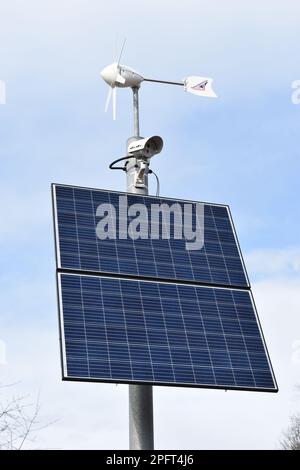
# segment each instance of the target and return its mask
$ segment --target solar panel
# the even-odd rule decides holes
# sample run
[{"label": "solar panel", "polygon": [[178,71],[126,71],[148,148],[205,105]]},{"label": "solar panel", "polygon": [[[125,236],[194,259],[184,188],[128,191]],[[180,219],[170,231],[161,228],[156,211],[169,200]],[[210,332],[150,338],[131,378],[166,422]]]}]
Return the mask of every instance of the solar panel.
[{"label": "solar panel", "polygon": [[[122,193],[110,191],[53,184],[53,199],[63,372],[63,379],[78,380],[237,389],[272,391],[278,390],[259,323],[241,253],[228,206]],[[186,249],[196,242],[198,249]],[[153,207],[159,208],[155,215]]]},{"label": "solar panel", "polygon": [[[109,273],[148,278],[179,280],[204,284],[237,287],[250,287],[247,277],[228,206],[203,203],[203,226],[204,246],[199,250],[186,250],[186,238],[176,239],[172,230],[172,223],[170,223],[170,237],[163,240],[161,235],[166,225],[166,215],[159,214],[158,220],[151,216],[148,238],[131,239],[128,235],[126,221],[120,215],[120,197],[124,197],[129,208],[136,204],[142,204],[150,215],[152,207],[172,207],[174,203],[184,217],[187,204],[194,210],[199,203],[188,201],[176,200],[84,188],[80,188],[61,185],[53,185],[57,256],[57,266],[61,269],[69,269],[95,273]],[[116,239],[99,239],[96,228],[102,217],[97,215],[99,206],[108,203],[113,205],[117,216],[115,221]],[[197,222],[193,212],[190,221],[190,229],[195,231]],[[151,238],[150,229],[157,229],[160,235],[158,239]],[[171,211],[169,221],[174,222],[175,216]],[[134,219],[129,213],[128,223]]]},{"label": "solar panel", "polygon": [[163,282],[93,275],[58,273],[60,317],[63,357],[63,379],[75,380],[155,384],[269,391],[278,391],[250,290],[223,288],[173,282]]}]

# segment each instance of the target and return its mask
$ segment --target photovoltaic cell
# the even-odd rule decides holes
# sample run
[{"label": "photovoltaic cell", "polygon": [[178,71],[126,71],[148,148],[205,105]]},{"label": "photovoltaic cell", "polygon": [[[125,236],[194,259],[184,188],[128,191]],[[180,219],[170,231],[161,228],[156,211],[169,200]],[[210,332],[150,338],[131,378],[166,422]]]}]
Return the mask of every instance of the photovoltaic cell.
[{"label": "photovoltaic cell", "polygon": [[250,291],[246,290],[154,281],[100,276],[59,273],[58,278],[63,357],[63,374],[65,379],[96,381],[194,386],[273,391],[277,391],[277,386],[274,378]]},{"label": "photovoltaic cell", "polygon": [[[150,215],[152,204],[166,204],[170,207],[175,203],[180,205],[183,214],[185,204],[197,204],[190,201],[184,201],[99,190],[72,187],[60,185],[53,185],[56,230],[57,264],[59,269],[71,269],[89,272],[109,273],[160,279],[180,280],[213,285],[220,285],[236,287],[249,287],[248,281],[228,207],[204,203],[204,246],[199,250],[187,250],[185,245],[186,240],[173,238],[167,239],[142,239],[132,240],[131,237],[100,240],[96,234],[96,227],[101,218],[97,216],[97,209],[100,204],[111,203],[115,207],[117,216],[119,212],[119,196],[127,196],[127,203],[129,207],[134,204],[142,204],[146,206]],[[118,216],[116,222],[117,235],[123,233]],[[165,223],[164,219],[160,218],[160,234]],[[195,229],[195,218],[193,218],[191,228]],[[128,223],[132,220],[129,216]]]}]

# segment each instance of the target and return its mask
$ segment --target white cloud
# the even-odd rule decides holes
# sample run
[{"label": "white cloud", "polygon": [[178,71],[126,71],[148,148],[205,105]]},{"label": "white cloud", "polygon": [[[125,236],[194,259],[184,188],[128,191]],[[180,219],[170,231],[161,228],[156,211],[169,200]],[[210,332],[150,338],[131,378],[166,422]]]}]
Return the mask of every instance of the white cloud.
[{"label": "white cloud", "polygon": [[255,276],[266,277],[300,276],[300,247],[291,247],[289,248],[275,249],[266,249],[256,250],[249,252],[245,255],[245,260],[248,271]]},{"label": "white cloud", "polygon": [[0,366],[6,364],[6,345],[4,341],[0,340]]},{"label": "white cloud", "polygon": [[[300,364],[300,339],[296,339],[292,344],[292,349],[293,351],[291,360],[294,365],[299,366]],[[300,336],[300,331],[299,333],[299,338]]]}]

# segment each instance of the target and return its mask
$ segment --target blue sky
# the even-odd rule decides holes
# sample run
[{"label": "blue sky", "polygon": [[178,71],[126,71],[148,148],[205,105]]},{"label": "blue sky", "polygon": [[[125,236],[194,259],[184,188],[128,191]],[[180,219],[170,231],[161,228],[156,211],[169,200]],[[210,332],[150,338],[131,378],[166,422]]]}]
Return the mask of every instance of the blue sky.
[{"label": "blue sky", "polygon": [[131,95],[128,90],[118,90],[117,121],[103,111],[108,87],[100,78],[101,69],[114,60],[116,39],[119,49],[125,36],[127,43],[121,62],[152,78],[179,80],[188,75],[212,76],[219,99],[209,100],[184,93],[181,88],[144,83],[140,92],[141,132],[144,136],[159,134],[164,138],[164,151],[152,160],[152,168],[159,174],[162,196],[230,204],[280,390],[278,395],[163,388],[155,389],[155,413],[156,447],[164,448],[275,448],[291,413],[299,410],[299,400],[295,387],[299,380],[300,234],[299,184],[300,162],[299,140],[300,106],[291,103],[292,81],[300,79],[298,38],[300,6],[294,1],[245,1],[209,2],[191,0],[181,3],[152,1],[104,2],[100,0],[51,0],[38,1],[2,0],[0,7],[0,79],[6,82],[7,104],[0,106],[0,128],[1,286],[0,339],[6,344],[6,364],[0,364],[1,383],[20,381],[17,387],[24,393],[41,393],[43,419],[59,421],[41,432],[33,447],[48,448],[127,448],[127,386],[63,383],[60,379],[50,184],[55,182],[118,190],[125,190],[124,173],[110,171],[107,166],[113,159],[124,155],[126,139],[132,134]]}]

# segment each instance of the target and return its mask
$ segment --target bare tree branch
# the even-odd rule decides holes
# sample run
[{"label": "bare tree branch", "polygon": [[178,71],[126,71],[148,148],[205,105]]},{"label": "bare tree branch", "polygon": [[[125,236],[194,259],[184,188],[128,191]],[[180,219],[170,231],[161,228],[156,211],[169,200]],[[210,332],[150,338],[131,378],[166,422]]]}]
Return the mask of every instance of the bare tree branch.
[{"label": "bare tree branch", "polygon": [[290,423],[286,431],[283,432],[283,436],[280,442],[282,450],[300,450],[300,414],[293,414],[290,419]]},{"label": "bare tree branch", "polygon": [[[41,424],[38,419],[40,411],[40,399],[38,394],[36,401],[32,402],[29,395],[21,396],[13,396],[0,401],[0,450],[19,450],[23,448],[26,442],[34,440],[36,432],[47,427],[53,423]],[[11,384],[5,387],[6,389],[14,385],[15,384]],[[4,386],[0,385],[0,389],[4,389]]]}]

